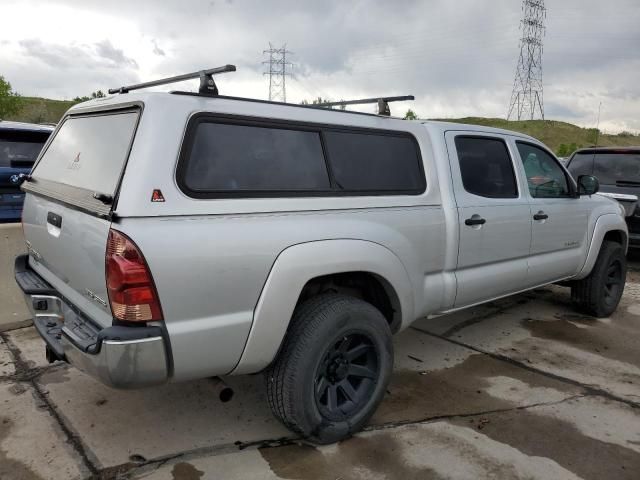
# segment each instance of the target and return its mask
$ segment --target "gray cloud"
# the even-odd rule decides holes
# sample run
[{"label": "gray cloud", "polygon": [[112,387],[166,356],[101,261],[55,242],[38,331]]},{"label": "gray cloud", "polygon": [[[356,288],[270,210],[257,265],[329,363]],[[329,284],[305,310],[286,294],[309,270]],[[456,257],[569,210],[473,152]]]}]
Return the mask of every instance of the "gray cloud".
[{"label": "gray cloud", "polygon": [[153,53],[156,55],[162,56],[166,56],[166,54],[164,50],[159,47],[157,42],[154,38],[154,40],[152,40],[153,49]]},{"label": "gray cloud", "polygon": [[115,67],[127,67],[138,68],[137,62],[133,59],[126,56],[122,50],[114,47],[109,40],[105,39],[103,41],[95,43],[96,54],[100,57],[108,61]]},{"label": "gray cloud", "polygon": [[68,46],[45,44],[41,39],[26,39],[18,42],[20,46],[24,49],[25,56],[38,60],[49,66],[59,68],[67,68],[76,65],[83,65],[87,67],[94,66],[96,62],[87,49],[79,46]]},{"label": "gray cloud", "polygon": [[[292,101],[318,96],[336,98],[358,95],[400,94],[413,93],[418,100],[410,106],[423,117],[474,116],[505,116],[507,109],[517,60],[521,9],[519,0],[494,0],[486,3],[473,0],[448,0],[348,1],[331,0],[319,2],[239,0],[234,2],[205,0],[181,1],[84,0],[82,8],[97,14],[125,19],[133,24],[148,48],[148,58],[134,57],[116,32],[107,41],[59,45],[31,38],[4,39],[0,31],[0,41],[19,41],[24,51],[23,64],[10,64],[0,56],[3,73],[22,91],[36,90],[31,70],[52,71],[48,91],[64,91],[67,97],[77,95],[99,73],[102,80],[91,92],[113,77],[118,82],[139,76],[141,70],[152,76],[170,75],[228,63],[237,64],[238,73],[219,77],[223,91],[265,99],[267,92],[262,53],[270,41],[279,46],[285,43],[292,52],[294,78],[288,79],[289,97]],[[635,0],[548,0],[544,60],[546,115],[592,127],[599,102],[603,102],[602,125],[623,129],[640,129],[640,50],[640,4]],[[75,5],[73,0],[52,0],[54,4]],[[58,76],[68,79],[62,86],[52,84]]]}]

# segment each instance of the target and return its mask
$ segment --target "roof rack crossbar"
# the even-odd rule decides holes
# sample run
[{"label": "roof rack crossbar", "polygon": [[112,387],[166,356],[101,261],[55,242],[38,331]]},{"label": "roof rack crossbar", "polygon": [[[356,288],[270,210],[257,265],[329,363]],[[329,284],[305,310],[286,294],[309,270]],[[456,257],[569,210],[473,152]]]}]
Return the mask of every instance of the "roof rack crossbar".
[{"label": "roof rack crossbar", "polygon": [[236,71],[236,65],[226,65],[209,69],[166,78],[111,89],[107,90],[109,94],[121,93],[128,93],[129,91],[174,83],[196,78],[200,78],[199,94],[207,94],[218,95],[218,89],[213,78],[214,74]]},{"label": "roof rack crossbar", "polygon": [[342,106],[376,103],[378,104],[378,115],[390,116],[390,109],[388,103],[391,102],[412,100],[416,100],[413,95],[406,95],[404,96],[382,97],[369,98],[365,99],[334,101],[336,102],[326,102],[310,105],[308,106],[315,108],[323,108],[337,106]]}]

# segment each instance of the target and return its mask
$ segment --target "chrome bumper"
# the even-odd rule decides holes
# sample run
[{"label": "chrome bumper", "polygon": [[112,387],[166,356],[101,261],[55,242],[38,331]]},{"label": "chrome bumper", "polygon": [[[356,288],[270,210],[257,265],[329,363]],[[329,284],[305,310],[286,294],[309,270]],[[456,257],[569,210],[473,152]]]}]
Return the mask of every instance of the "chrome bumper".
[{"label": "chrome bumper", "polygon": [[34,326],[47,345],[49,358],[66,361],[77,368],[111,387],[126,389],[142,387],[164,383],[169,377],[167,348],[160,327],[136,327],[114,326],[103,329],[97,328],[89,319],[85,318],[29,267],[25,259],[16,258],[16,280],[25,295],[25,300],[33,316]]},{"label": "chrome bumper", "polygon": [[127,389],[155,385],[166,382],[168,378],[167,363],[163,337],[153,337],[136,340],[122,341],[104,340],[98,354],[87,354],[76,347],[63,334],[62,345],[67,361],[79,369],[111,387]]}]

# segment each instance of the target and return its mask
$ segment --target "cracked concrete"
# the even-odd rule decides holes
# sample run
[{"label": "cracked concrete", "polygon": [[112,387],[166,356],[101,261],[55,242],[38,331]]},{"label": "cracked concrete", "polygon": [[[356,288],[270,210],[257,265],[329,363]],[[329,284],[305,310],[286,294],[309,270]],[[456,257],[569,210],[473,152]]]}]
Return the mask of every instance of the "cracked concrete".
[{"label": "cracked concrete", "polygon": [[113,391],[63,363],[47,364],[42,342],[31,327],[0,333],[0,479],[45,478],[138,478],[183,480],[215,478],[314,479],[533,478],[566,479],[637,478],[640,465],[640,282],[640,274],[632,270],[621,306],[610,319],[596,320],[573,311],[567,289],[552,286],[432,320],[423,319],[395,338],[395,370],[384,401],[364,432],[336,445],[317,447],[302,444],[270,416],[260,376],[228,378],[237,393],[230,404],[217,403],[207,380],[134,391]]}]

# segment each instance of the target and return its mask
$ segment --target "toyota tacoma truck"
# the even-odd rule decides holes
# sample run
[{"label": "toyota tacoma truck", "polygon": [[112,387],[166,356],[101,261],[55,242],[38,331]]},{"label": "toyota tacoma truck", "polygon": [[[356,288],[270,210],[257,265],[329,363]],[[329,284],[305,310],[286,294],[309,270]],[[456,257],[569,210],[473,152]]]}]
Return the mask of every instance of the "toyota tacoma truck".
[{"label": "toyota tacoma truck", "polygon": [[543,143],[523,134],[491,128],[434,121],[409,121],[378,115],[222,96],[212,87],[212,76],[203,76],[200,92],[134,92],[134,86],[117,89],[118,93],[72,107],[61,120],[22,186],[26,196],[22,220],[28,253],[16,259],[15,278],[24,293],[50,361],[65,361],[114,388],[133,388],[212,377],[263,373],[268,401],[275,416],[296,433],[318,444],[338,441],[363,427],[383,398],[393,367],[392,337],[421,317],[435,317],[552,283],[569,284],[577,307],[594,316],[607,317],[616,309],[625,285],[628,236],[623,209],[613,200],[597,195],[598,180],[589,174],[574,179]]}]

